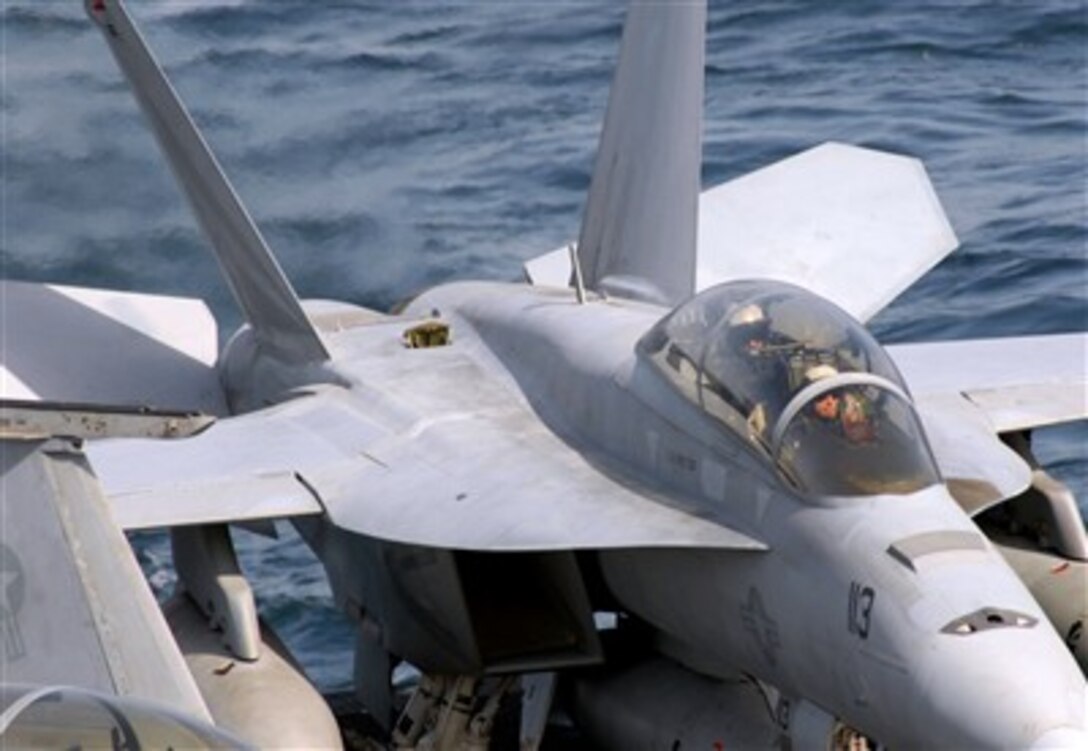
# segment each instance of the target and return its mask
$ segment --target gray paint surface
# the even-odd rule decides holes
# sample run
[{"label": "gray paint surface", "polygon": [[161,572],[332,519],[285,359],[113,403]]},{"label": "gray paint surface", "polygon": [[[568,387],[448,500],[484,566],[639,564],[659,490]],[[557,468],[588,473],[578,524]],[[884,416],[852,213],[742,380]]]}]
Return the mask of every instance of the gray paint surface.
[{"label": "gray paint surface", "polygon": [[4,641],[0,674],[5,682],[71,685],[117,695],[141,697],[167,704],[195,717],[208,720],[207,711],[128,544],[112,516],[96,480],[81,453],[62,442],[46,443],[1,441],[0,446],[3,474],[3,534],[0,551],[3,557],[2,626]]},{"label": "gray paint surface", "polygon": [[[694,268],[698,117],[691,104],[701,99],[702,4],[634,5],[582,234],[589,283],[614,297],[578,304],[569,290],[480,283],[447,285],[419,296],[400,316],[383,319],[349,306],[319,308],[327,325],[318,340],[264,248],[248,244],[258,271],[229,270],[263,300],[248,307],[251,323],[223,350],[218,368],[232,416],[192,439],[175,443],[121,442],[103,446],[93,463],[116,498],[133,490],[190,524],[204,518],[189,502],[203,489],[232,495],[258,477],[293,477],[310,497],[289,498],[285,506],[326,566],[338,602],[381,647],[433,672],[472,672],[559,668],[600,660],[600,650],[587,641],[539,657],[537,638],[551,644],[584,625],[590,612],[569,552],[590,551],[610,600],[654,632],[653,649],[694,671],[723,679],[743,670],[803,710],[782,731],[796,742],[839,720],[891,746],[1033,747],[1086,738],[1085,679],[1033,596],[991,545],[950,545],[978,531],[945,484],[843,497],[807,493],[778,469],[768,449],[706,411],[701,381],[691,397],[637,349],[638,339],[689,291],[686,275]],[[1021,456],[999,450],[998,430],[1084,418],[1083,372],[1058,337],[1006,341],[1001,357],[1020,357],[1015,383],[990,381],[985,371],[942,358],[942,346],[914,345],[906,386],[919,393],[941,466],[962,468],[959,479],[988,484],[999,501],[1024,489]],[[185,162],[211,157],[184,139],[159,138],[213,240],[239,218],[203,211],[234,206],[226,185]],[[156,92],[164,132],[188,122],[148,53],[118,60],[140,95]],[[517,616],[500,605],[528,588],[551,597],[553,632],[496,629],[488,615]],[[406,333],[438,317],[453,338],[430,349],[406,346]],[[661,237],[646,245],[621,236],[627,226],[664,229],[678,258],[661,256]],[[626,153],[676,157],[644,181]],[[955,626],[982,613],[998,616],[982,633],[957,634]],[[658,110],[662,119],[631,122],[613,114],[650,114],[675,93],[683,104]],[[906,550],[910,568],[887,552],[905,540],[941,541]],[[1019,397],[1041,386],[1055,394],[1056,409]],[[1012,405],[1020,413],[1012,423],[992,418]],[[128,665],[108,648],[103,658],[115,670]],[[635,81],[648,83],[647,100],[632,93]],[[138,34],[121,24],[127,43],[140,44]],[[116,549],[96,540],[94,557]],[[40,476],[20,481],[40,493]],[[473,576],[496,585],[497,598]],[[107,3],[107,19],[124,11]]]}]

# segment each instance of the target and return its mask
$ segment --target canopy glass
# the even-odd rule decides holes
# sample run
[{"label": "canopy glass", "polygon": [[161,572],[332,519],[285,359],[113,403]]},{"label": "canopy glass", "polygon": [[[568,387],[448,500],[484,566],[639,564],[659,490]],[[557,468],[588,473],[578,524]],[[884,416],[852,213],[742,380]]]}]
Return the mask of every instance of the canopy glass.
[{"label": "canopy glass", "polygon": [[832,304],[796,286],[771,281],[739,281],[706,289],[661,320],[640,340],[639,349],[682,394],[774,461],[791,484],[817,495],[847,495],[912,492],[940,480],[903,381],[890,358],[864,327]]}]

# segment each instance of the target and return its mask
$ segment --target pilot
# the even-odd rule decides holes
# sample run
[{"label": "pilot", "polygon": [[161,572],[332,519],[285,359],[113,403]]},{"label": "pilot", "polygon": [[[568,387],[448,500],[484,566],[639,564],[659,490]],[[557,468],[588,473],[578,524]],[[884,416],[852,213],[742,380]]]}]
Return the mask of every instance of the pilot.
[{"label": "pilot", "polygon": [[[812,406],[813,414],[821,421],[835,425],[838,431],[851,443],[864,443],[871,442],[875,436],[870,400],[855,389],[840,389],[826,392],[817,397]],[[835,375],[837,371],[830,365],[819,365],[810,369],[806,375],[807,381],[812,382]]]},{"label": "pilot", "polygon": [[767,348],[767,338],[769,322],[761,306],[757,303],[750,303],[733,312],[729,319],[729,335],[732,343],[745,351],[750,355],[759,355]]},{"label": "pilot", "polygon": [[747,422],[750,430],[754,435],[763,436],[768,428],[768,417],[763,401],[758,399],[758,395],[774,392],[779,386],[780,376],[777,358],[772,356],[774,350],[770,345],[770,322],[763,308],[757,303],[749,303],[732,312],[728,320],[727,347],[730,352],[746,355],[742,367],[735,371],[731,385],[733,393],[723,394],[724,398],[742,413],[747,415]]}]

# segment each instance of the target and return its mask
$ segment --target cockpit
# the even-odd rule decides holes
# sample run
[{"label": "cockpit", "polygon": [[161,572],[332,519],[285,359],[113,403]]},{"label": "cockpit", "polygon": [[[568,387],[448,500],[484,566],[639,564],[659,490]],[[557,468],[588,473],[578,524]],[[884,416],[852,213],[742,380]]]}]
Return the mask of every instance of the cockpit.
[{"label": "cockpit", "polygon": [[796,286],[770,281],[729,282],[704,291],[661,320],[639,341],[638,349],[679,392],[774,463],[788,484],[815,495],[907,494],[941,481],[905,386],[892,361],[864,327],[834,305]]}]

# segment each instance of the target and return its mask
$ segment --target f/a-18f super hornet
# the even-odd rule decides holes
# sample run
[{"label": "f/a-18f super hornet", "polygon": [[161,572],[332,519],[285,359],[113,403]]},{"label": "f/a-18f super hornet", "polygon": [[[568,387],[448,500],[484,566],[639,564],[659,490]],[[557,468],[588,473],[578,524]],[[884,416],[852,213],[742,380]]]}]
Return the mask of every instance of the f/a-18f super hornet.
[{"label": "f/a-18f super hornet", "polygon": [[[705,10],[703,2],[635,2],[629,11],[578,242],[526,264],[528,283],[456,282],[424,292],[390,315],[343,303],[299,300],[119,0],[87,0],[87,8],[129,82],[247,320],[221,350],[209,310],[195,299],[4,282],[3,533],[0,560],[4,687],[0,732],[14,746],[339,745],[334,718],[256,611],[250,587],[238,568],[227,526],[289,517],[323,563],[337,603],[357,624],[356,693],[398,748],[485,748],[498,707],[521,691],[521,744],[537,748],[557,692],[584,736],[607,748],[1088,748],[1084,629],[1088,546],[1073,495],[1033,460],[1031,430],[1086,417],[1085,334],[880,346],[864,323],[958,245],[921,164],[912,158],[829,143],[699,194]],[[121,530],[169,527],[181,591],[160,610],[142,578]],[[419,669],[419,684],[402,706],[391,688],[391,668],[402,660]]]}]

